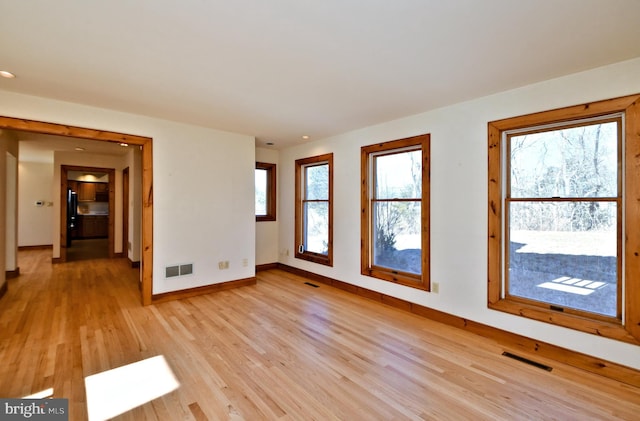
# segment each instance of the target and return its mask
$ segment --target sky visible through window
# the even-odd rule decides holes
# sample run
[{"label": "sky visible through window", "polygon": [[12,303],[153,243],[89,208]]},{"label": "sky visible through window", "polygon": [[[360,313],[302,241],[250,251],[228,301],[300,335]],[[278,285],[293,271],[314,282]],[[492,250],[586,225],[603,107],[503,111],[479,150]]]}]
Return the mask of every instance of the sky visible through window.
[{"label": "sky visible through window", "polygon": [[267,205],[266,201],[267,193],[267,170],[263,169],[255,169],[255,214],[261,216],[267,214]]}]

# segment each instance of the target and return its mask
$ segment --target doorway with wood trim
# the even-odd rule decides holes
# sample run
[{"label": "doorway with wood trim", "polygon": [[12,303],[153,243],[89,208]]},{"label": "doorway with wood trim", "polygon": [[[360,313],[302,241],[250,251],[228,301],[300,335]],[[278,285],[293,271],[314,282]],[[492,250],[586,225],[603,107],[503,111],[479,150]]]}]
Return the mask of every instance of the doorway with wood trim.
[{"label": "doorway with wood trim", "polygon": [[[141,269],[141,300],[143,305],[151,304],[152,297],[153,243],[153,190],[152,186],[153,182],[152,151],[152,139],[148,137],[77,127],[51,123],[0,116],[0,129],[20,131],[77,138],[104,142],[123,143],[140,146],[142,158],[141,169],[142,176],[141,219],[142,234],[140,263]],[[61,241],[62,237],[60,234],[57,241]]]}]

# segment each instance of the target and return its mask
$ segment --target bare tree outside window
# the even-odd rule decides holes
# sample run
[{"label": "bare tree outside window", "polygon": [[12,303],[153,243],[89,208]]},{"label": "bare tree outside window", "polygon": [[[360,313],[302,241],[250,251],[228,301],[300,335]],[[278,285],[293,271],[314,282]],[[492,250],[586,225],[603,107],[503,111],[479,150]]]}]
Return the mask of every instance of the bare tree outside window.
[{"label": "bare tree outside window", "polygon": [[296,199],[295,242],[296,246],[295,257],[330,266],[332,265],[332,176],[333,154],[327,154],[296,160]]},{"label": "bare tree outside window", "polygon": [[328,252],[328,238],[329,214],[328,210],[329,188],[329,169],[328,164],[308,166],[304,168],[305,180],[305,198],[303,202],[305,227],[303,243],[306,250],[312,252],[326,255]]},{"label": "bare tree outside window", "polygon": [[375,231],[374,252],[374,265],[384,266],[393,269],[417,274],[421,274],[421,239],[420,235],[421,217],[420,205],[421,197],[421,150],[416,150],[384,155],[379,155],[374,157],[375,179],[375,197],[373,203],[373,215]]},{"label": "bare tree outside window", "polygon": [[361,192],[362,215],[361,224],[362,241],[361,254],[361,273],[366,275],[412,287],[429,290],[430,286],[429,281],[429,169],[430,135],[426,134],[361,147],[361,171],[363,188]]},{"label": "bare tree outside window", "polygon": [[525,133],[508,135],[509,171],[507,198],[508,232],[508,294],[549,304],[614,317],[619,314],[618,291],[618,258],[620,227],[618,215],[620,206],[619,169],[619,121],[611,121],[576,124],[545,130],[532,130]]}]

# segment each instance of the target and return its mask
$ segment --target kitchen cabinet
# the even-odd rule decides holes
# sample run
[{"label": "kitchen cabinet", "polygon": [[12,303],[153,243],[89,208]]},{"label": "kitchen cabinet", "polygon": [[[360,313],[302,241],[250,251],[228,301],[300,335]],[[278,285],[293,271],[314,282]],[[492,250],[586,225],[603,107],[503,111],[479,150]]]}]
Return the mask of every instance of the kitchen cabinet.
[{"label": "kitchen cabinet", "polygon": [[101,238],[108,237],[108,225],[109,227],[108,215],[79,215],[78,220],[78,238]]},{"label": "kitchen cabinet", "polygon": [[109,192],[108,183],[78,182],[78,201],[91,201],[108,202],[109,198]]},{"label": "kitchen cabinet", "polygon": [[95,183],[96,192],[95,195],[95,200],[99,202],[108,202],[109,200],[109,185],[106,183]]},{"label": "kitchen cabinet", "polygon": [[95,201],[96,197],[96,183],[78,182],[78,201]]}]

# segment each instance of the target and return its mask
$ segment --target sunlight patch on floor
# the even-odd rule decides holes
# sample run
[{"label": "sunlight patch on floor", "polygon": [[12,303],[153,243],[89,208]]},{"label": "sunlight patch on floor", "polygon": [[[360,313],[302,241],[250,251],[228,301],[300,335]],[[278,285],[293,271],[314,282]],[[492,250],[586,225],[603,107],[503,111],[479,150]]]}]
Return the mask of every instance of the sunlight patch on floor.
[{"label": "sunlight patch on floor", "polygon": [[171,392],[177,389],[180,385],[163,356],[157,356],[127,365],[85,377],[85,383],[88,415],[89,421],[107,420]]},{"label": "sunlight patch on floor", "polygon": [[28,396],[25,396],[21,399],[42,399],[49,398],[53,396],[54,388],[50,388],[45,390],[32,394]]}]

